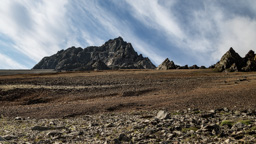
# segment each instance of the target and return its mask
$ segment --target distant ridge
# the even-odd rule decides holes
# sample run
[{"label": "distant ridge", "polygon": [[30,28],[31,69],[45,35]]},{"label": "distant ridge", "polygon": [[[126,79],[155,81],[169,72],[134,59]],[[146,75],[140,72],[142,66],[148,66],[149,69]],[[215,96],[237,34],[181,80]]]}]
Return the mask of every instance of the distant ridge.
[{"label": "distant ridge", "polygon": [[251,50],[247,53],[245,57],[243,58],[237,53],[235,51],[232,47],[222,56],[220,61],[216,63],[214,67],[216,71],[222,72],[223,71],[235,72],[236,71],[242,71],[246,72],[251,71],[256,71],[256,56],[253,50]]},{"label": "distant ridge", "polygon": [[86,48],[82,49],[82,48],[71,47],[65,50],[62,50],[53,55],[49,57],[45,57],[37,64],[32,69],[44,69],[67,70],[92,70],[96,69],[100,70],[113,69],[154,69],[155,65],[147,58],[145,58],[140,54],[139,56],[134,49],[131,44],[126,42],[120,37],[113,39],[111,39],[101,46],[97,47],[98,46],[90,46]]}]

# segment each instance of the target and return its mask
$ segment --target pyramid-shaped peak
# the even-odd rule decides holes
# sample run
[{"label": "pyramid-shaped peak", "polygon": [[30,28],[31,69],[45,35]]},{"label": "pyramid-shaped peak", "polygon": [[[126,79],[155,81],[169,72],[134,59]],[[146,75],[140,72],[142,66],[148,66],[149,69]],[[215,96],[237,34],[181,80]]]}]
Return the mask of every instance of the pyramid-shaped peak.
[{"label": "pyramid-shaped peak", "polygon": [[231,46],[230,49],[227,51],[233,54],[233,53],[237,53],[236,52]]},{"label": "pyramid-shaped peak", "polygon": [[169,58],[167,58],[162,62],[165,63],[169,63],[170,62]]},{"label": "pyramid-shaped peak", "polygon": [[229,50],[230,51],[234,51],[234,50],[231,46]]},{"label": "pyramid-shaped peak", "polygon": [[222,58],[233,57],[237,58],[241,58],[239,54],[231,47],[230,48],[225,54],[224,54]]},{"label": "pyramid-shaped peak", "polygon": [[176,66],[174,62],[169,60],[167,57],[157,68],[157,70],[165,70],[172,69],[176,69]]}]

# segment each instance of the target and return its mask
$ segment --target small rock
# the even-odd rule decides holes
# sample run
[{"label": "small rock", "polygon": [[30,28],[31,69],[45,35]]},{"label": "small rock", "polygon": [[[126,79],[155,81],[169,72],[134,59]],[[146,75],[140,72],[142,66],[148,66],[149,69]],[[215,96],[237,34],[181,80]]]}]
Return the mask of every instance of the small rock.
[{"label": "small rock", "polygon": [[125,142],[130,141],[130,138],[128,137],[124,134],[120,134],[119,136],[119,140],[122,141],[127,141]]},{"label": "small rock", "polygon": [[0,136],[0,141],[6,141],[4,138]]},{"label": "small rock", "polygon": [[53,128],[40,126],[35,126],[30,129],[32,130],[43,131],[50,130]]},{"label": "small rock", "polygon": [[219,125],[213,124],[209,124],[211,125],[208,125],[202,128],[202,131],[207,131],[212,132],[213,130],[217,133],[218,133],[220,129]]},{"label": "small rock", "polygon": [[234,132],[230,135],[233,137],[238,140],[238,139],[242,139],[244,136],[244,132],[242,131],[237,131],[239,132]]},{"label": "small rock", "polygon": [[17,137],[15,136],[9,135],[7,135],[3,137],[5,140],[10,140],[17,139]]},{"label": "small rock", "polygon": [[150,123],[150,120],[145,120],[143,123],[147,124]]},{"label": "small rock", "polygon": [[20,117],[15,117],[15,120],[24,120]]},{"label": "small rock", "polygon": [[62,134],[62,133],[57,131],[53,131],[46,134],[48,137],[54,138],[57,138],[61,136]]},{"label": "small rock", "polygon": [[166,135],[168,138],[172,138],[174,135],[175,134],[169,133]]},{"label": "small rock", "polygon": [[230,110],[226,107],[225,107],[222,109],[226,112],[228,112]]},{"label": "small rock", "polygon": [[238,116],[242,113],[240,111],[236,111],[233,113],[237,116]]},{"label": "small rock", "polygon": [[234,130],[241,130],[244,126],[244,124],[240,122],[239,122],[235,124],[234,124],[231,129]]},{"label": "small rock", "polygon": [[180,131],[173,131],[174,134],[178,136],[182,135],[182,132]]},{"label": "small rock", "polygon": [[170,118],[170,114],[165,111],[161,110],[157,113],[157,114],[156,118],[161,119],[166,119]]},{"label": "small rock", "polygon": [[224,143],[228,144],[232,141],[230,139],[226,139],[224,142]]},{"label": "small rock", "polygon": [[213,110],[210,110],[209,113],[215,113],[217,111]]},{"label": "small rock", "polygon": [[111,127],[115,127],[115,124],[111,123],[110,123],[105,126],[109,128]]}]

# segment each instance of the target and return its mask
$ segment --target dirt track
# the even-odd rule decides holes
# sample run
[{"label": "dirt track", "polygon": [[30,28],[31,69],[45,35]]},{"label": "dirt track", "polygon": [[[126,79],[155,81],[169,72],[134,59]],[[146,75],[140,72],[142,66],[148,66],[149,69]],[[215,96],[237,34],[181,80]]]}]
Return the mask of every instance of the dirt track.
[{"label": "dirt track", "polygon": [[164,109],[175,110],[187,108],[212,109],[227,107],[231,109],[256,109],[256,72],[246,73],[216,73],[211,70],[172,70],[166,71],[144,70],[121,70],[119,71],[87,72],[61,73],[57,74],[31,74],[7,76],[0,76],[0,114],[12,117],[19,116],[41,118],[68,117],[84,114],[91,114],[104,112],[157,109]]}]

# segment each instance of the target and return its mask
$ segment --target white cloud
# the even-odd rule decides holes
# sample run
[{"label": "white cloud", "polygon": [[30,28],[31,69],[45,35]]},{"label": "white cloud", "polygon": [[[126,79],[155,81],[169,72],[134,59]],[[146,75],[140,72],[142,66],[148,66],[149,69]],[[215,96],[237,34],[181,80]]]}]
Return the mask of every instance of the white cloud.
[{"label": "white cloud", "polygon": [[[184,17],[179,17],[172,15],[175,11],[174,7],[178,7],[177,1],[172,1],[170,5],[160,4],[161,0],[147,1],[133,1],[125,0],[133,9],[133,14],[135,18],[140,21],[146,26],[151,27],[155,29],[160,33],[166,34],[166,39],[170,39],[170,45],[174,45],[180,49],[184,53],[188,53],[193,56],[202,64],[210,65],[216,62],[232,45],[239,54],[243,56],[251,49],[253,49],[256,44],[256,18],[250,18],[246,16],[241,16],[235,13],[226,13],[232,11],[224,10],[226,5],[219,5],[219,1],[204,1],[203,4],[204,8],[200,9],[189,7],[190,12],[189,15],[189,19],[188,23],[181,23]],[[256,1],[251,2],[251,3],[247,1],[248,5],[245,4],[245,7],[255,11]]]},{"label": "white cloud", "polygon": [[8,57],[9,56],[6,56],[0,53],[0,69],[27,69],[27,67],[23,65],[22,65]]},{"label": "white cloud", "polygon": [[254,49],[255,50],[256,43],[255,38],[256,40],[256,19],[252,19],[247,17],[235,17],[235,18],[222,22],[221,27],[220,25],[221,37],[219,43],[217,46],[218,50],[217,52],[221,54],[225,53],[228,49],[229,47],[233,47],[242,57],[244,57],[246,53],[250,50]]},{"label": "white cloud", "polygon": [[5,0],[1,1],[0,12],[1,21],[0,22],[0,32],[12,39],[15,45],[15,49],[26,55],[34,61],[37,62],[43,57],[55,53],[59,48],[60,42],[64,39],[67,34],[65,30],[67,29],[66,25],[65,16],[65,5],[67,2],[67,0],[41,1],[19,0],[15,0],[11,1]]},{"label": "white cloud", "polygon": [[175,3],[175,1],[173,1],[167,5],[169,6],[167,7],[160,4],[160,1],[156,0],[152,0],[150,1],[146,0],[134,1],[126,0],[127,3],[134,9],[133,12],[134,12],[133,16],[137,18],[137,19],[141,21],[146,25],[158,30],[161,31],[165,32],[168,36],[168,37],[173,38],[184,39],[185,36],[183,32],[176,21],[176,19],[169,10]]}]

